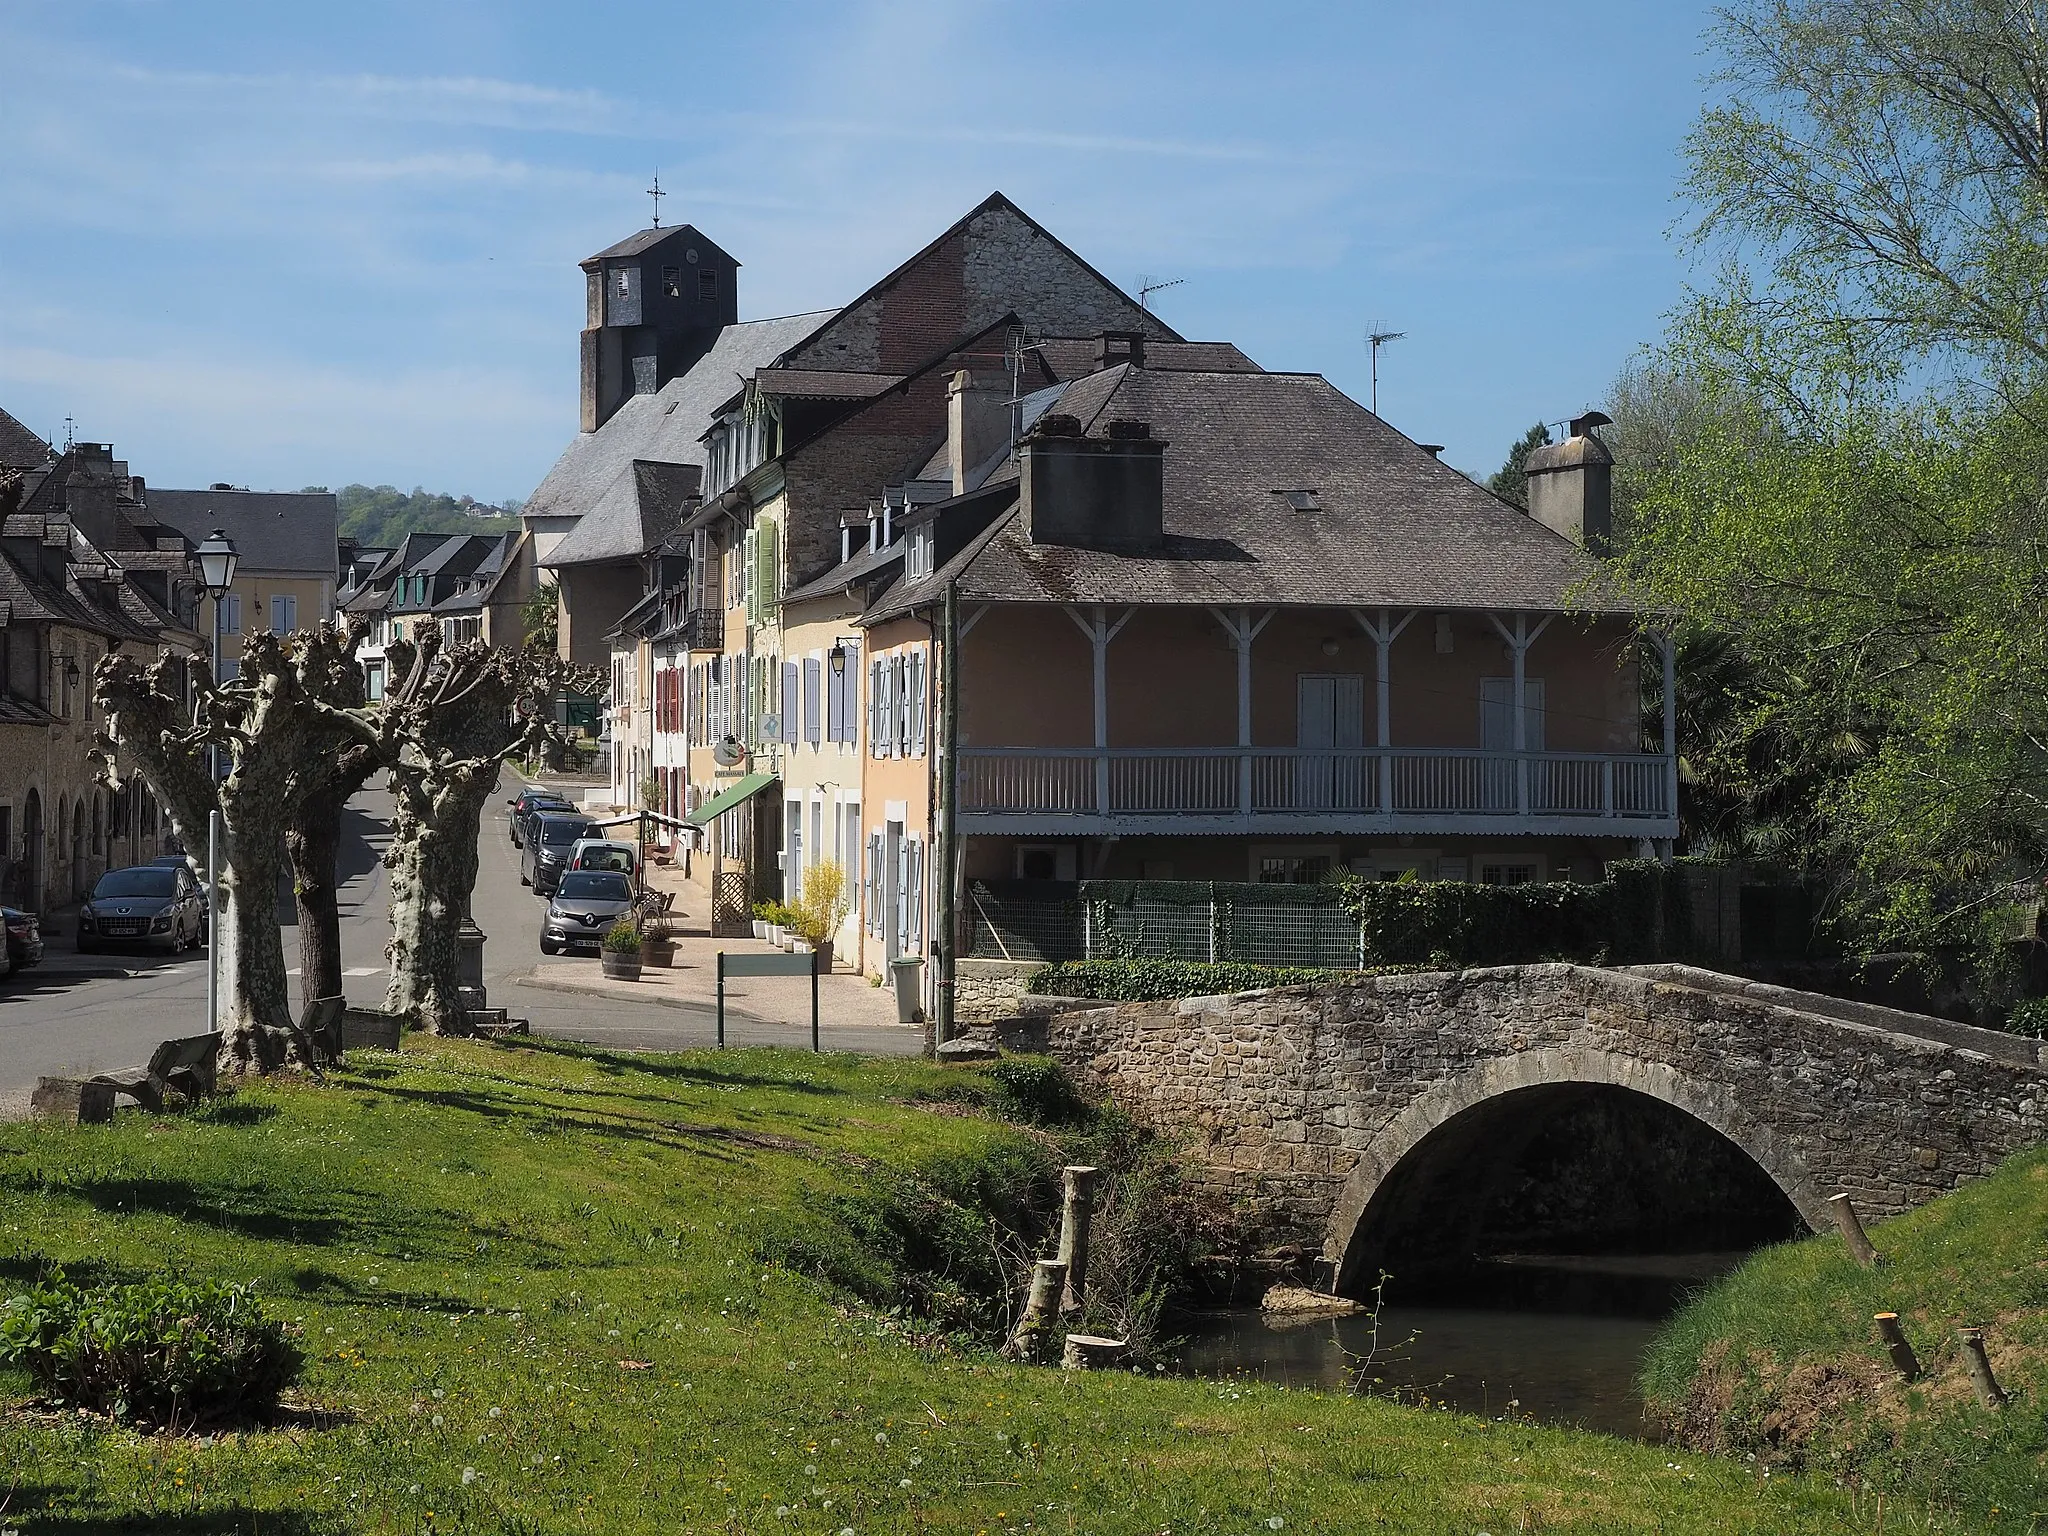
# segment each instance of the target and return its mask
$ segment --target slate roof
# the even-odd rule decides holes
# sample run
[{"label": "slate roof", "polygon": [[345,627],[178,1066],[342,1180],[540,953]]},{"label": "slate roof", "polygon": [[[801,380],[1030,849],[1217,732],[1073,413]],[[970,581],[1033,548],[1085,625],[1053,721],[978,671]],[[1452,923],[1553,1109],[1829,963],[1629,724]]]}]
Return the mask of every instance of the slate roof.
[{"label": "slate roof", "polygon": [[754,379],[761,393],[774,396],[813,399],[868,399],[906,381],[904,375],[849,371],[791,369],[771,367],[757,370]]},{"label": "slate roof", "polygon": [[[1265,371],[1231,342],[1167,342],[1148,338],[1144,344],[1145,366],[1156,371],[1252,372]],[[1098,337],[1046,337],[1037,340],[1037,349],[1055,379],[1072,380],[1097,371],[1100,343]]]},{"label": "slate roof", "polygon": [[643,229],[586,259],[581,265],[636,255],[679,235],[689,235],[688,244],[700,251],[700,257],[707,251],[732,261],[730,256],[691,224]]},{"label": "slate roof", "polygon": [[614,478],[591,509],[551,552],[547,565],[556,567],[637,557],[665,537],[681,519],[687,507],[696,502],[702,477],[701,465],[677,464],[636,459],[625,473]]},{"label": "slate roof", "polygon": [[214,528],[220,528],[236,543],[241,569],[335,580],[339,574],[337,503],[332,493],[266,493],[243,491],[149,489],[148,511],[161,523],[177,530],[195,543],[203,542]]},{"label": "slate roof", "polygon": [[[931,577],[890,587],[862,619],[872,624],[935,600],[956,573],[963,600],[1286,606],[1395,606],[1445,609],[1629,611],[1625,604],[1590,583],[1598,568],[1580,548],[1450,468],[1314,374],[1170,373],[1123,366],[1074,382],[1053,409],[1081,418],[1086,436],[1101,438],[1113,418],[1143,420],[1165,443],[1165,540],[1160,552],[1132,555],[1029,542],[1016,504]],[[1297,512],[1280,493],[1313,489],[1319,509]]]},{"label": "slate roof", "polygon": [[572,515],[580,519],[550,554],[548,565],[637,557],[647,546],[637,496],[623,493],[611,500],[602,517],[595,514],[611,489],[638,461],[703,468],[707,450],[701,439],[718,407],[733,394],[736,383],[769,363],[834,312],[822,311],[724,326],[710,350],[693,367],[654,394],[630,397],[596,432],[577,434],[521,510],[527,520]]},{"label": "slate roof", "polygon": [[49,463],[53,455],[49,444],[7,412],[0,410],[0,469],[38,469]]}]

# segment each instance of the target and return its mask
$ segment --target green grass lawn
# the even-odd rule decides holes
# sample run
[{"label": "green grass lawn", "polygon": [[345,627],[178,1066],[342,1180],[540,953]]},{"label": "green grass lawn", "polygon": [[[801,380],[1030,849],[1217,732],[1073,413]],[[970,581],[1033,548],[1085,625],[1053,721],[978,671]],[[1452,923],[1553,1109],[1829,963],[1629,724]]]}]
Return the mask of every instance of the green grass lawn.
[{"label": "green grass lawn", "polygon": [[[61,1265],[74,1280],[157,1273],[256,1281],[275,1313],[302,1322],[307,1364],[291,1424],[204,1441],[159,1439],[29,1407],[27,1378],[0,1375],[0,1524],[23,1532],[684,1532],[737,1531],[1207,1533],[1747,1532],[1777,1535],[1876,1530],[1871,1504],[1807,1478],[1759,1478],[1753,1466],[1593,1436],[1252,1385],[1029,1369],[930,1339],[763,1253],[875,1279],[891,1250],[915,1248],[874,1193],[903,1179],[973,1204],[1016,1197],[1003,1181],[1042,1182],[1059,1162],[1048,1136],[961,1107],[962,1075],[924,1065],[767,1051],[635,1058],[550,1046],[424,1041],[397,1057],[366,1053],[328,1084],[254,1085],[204,1111],[79,1130],[0,1125],[0,1291]],[[1890,1509],[1888,1531],[1973,1528]]]},{"label": "green grass lawn", "polygon": [[[1767,1250],[1695,1301],[1664,1331],[1647,1364],[1644,1383],[1660,1408],[1680,1417],[1688,1442],[1903,1492],[1962,1512],[1982,1530],[2048,1532],[2048,1149],[2014,1157],[1993,1175],[1871,1230],[1882,1264],[1864,1271],[1833,1234]],[[1996,1415],[1978,1408],[1956,1335],[1964,1326],[1982,1326],[1992,1364],[2013,1403]],[[1916,1386],[1901,1383],[1875,1331],[1873,1316],[1896,1311],[1926,1374]]]}]

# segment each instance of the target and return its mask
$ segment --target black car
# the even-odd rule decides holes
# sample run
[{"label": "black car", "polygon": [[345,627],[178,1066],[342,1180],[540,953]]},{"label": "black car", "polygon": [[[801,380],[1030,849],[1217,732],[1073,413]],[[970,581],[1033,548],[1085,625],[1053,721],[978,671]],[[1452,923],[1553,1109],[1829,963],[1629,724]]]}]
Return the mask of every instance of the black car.
[{"label": "black car", "polygon": [[77,933],[77,949],[89,953],[107,942],[135,942],[175,953],[199,945],[204,928],[203,895],[187,868],[141,865],[110,871],[102,876],[81,908]]},{"label": "black car", "polygon": [[9,907],[0,907],[0,924],[5,927],[7,953],[15,969],[31,967],[41,962],[44,951],[39,919],[36,914]]},{"label": "black car", "polygon": [[579,814],[557,814],[543,811],[529,817],[521,859],[520,876],[522,884],[530,885],[538,894],[545,896],[552,894],[566,865],[570,853],[576,841],[596,834],[595,822]]},{"label": "black car", "polygon": [[514,846],[523,846],[527,833],[527,825],[535,815],[543,813],[560,814],[575,812],[575,807],[568,799],[552,791],[529,791],[514,800],[510,816],[511,838]]}]

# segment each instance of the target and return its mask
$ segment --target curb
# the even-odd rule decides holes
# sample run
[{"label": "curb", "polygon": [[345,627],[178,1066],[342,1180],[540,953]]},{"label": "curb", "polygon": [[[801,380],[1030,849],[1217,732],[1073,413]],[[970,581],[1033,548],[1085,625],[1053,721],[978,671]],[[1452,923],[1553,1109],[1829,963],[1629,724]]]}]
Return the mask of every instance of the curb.
[{"label": "curb", "polygon": [[[696,1011],[708,1016],[715,1013],[715,1005],[711,1000],[698,1001],[654,995],[627,994],[601,986],[541,977],[532,971],[504,977],[515,985],[567,994],[646,1004],[685,1011]],[[742,1009],[728,1001],[727,1018],[743,1020],[753,1025],[807,1030],[808,1024],[765,1018]],[[862,1024],[838,1024],[827,1027],[837,1030],[922,1033],[924,1025]]]}]

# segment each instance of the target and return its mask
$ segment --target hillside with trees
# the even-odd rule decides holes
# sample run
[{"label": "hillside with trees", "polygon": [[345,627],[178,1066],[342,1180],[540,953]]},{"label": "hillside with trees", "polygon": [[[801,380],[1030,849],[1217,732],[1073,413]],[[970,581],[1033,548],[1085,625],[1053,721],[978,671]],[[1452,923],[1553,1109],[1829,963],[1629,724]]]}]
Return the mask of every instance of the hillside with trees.
[{"label": "hillside with trees", "polygon": [[[495,533],[517,530],[520,503],[514,499],[498,504],[476,502],[472,497],[429,492],[417,487],[408,493],[389,485],[349,484],[336,490],[339,535],[372,546],[395,546],[410,532]],[[327,487],[307,487],[308,492],[326,491]]]}]

